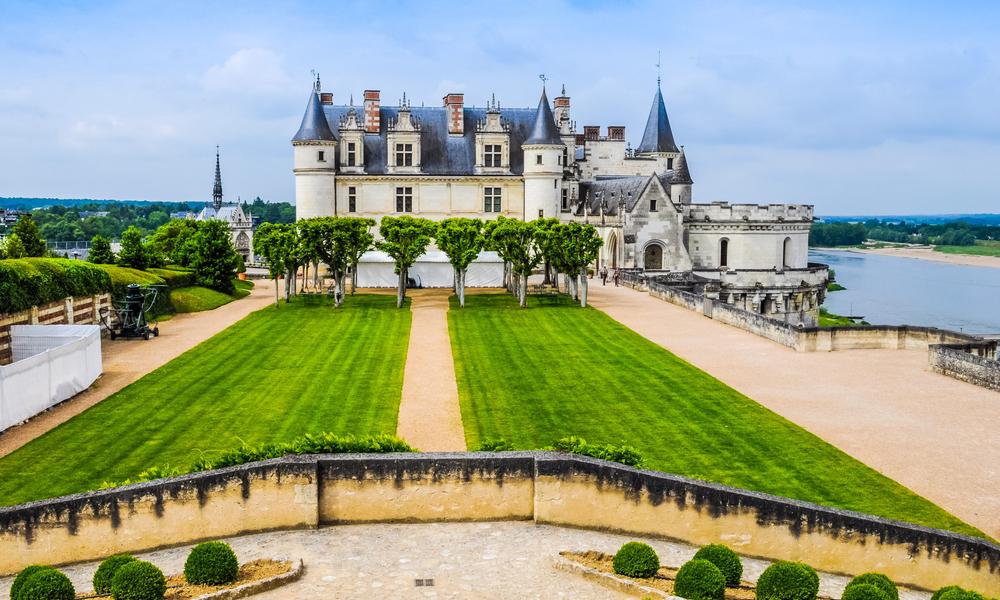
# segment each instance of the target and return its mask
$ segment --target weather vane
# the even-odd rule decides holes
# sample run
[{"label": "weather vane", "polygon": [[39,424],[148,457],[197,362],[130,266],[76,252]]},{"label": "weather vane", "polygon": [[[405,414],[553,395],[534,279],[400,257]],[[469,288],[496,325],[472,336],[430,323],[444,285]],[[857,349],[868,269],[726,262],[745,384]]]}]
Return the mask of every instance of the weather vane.
[{"label": "weather vane", "polygon": [[662,51],[658,50],[657,63],[656,62],[657,72],[657,83],[659,88],[661,81],[661,52]]},{"label": "weather vane", "polygon": [[545,74],[540,74],[539,77],[541,80],[543,84],[543,89],[545,86],[545,84],[548,79]]}]

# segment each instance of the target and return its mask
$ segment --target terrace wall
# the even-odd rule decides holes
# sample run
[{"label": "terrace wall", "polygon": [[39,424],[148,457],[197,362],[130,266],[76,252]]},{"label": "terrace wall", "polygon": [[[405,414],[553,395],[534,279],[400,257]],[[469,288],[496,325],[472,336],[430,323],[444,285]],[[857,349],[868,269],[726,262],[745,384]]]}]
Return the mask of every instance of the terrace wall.
[{"label": "terrace wall", "polygon": [[996,358],[995,352],[991,357],[982,355],[976,352],[978,348],[960,344],[934,344],[929,347],[929,365],[932,370],[970,383],[995,390],[1000,392],[1000,362]]},{"label": "terrace wall", "polygon": [[0,313],[0,364],[8,364],[12,361],[10,330],[12,325],[100,324],[99,310],[111,306],[111,294],[105,293],[92,296],[70,297],[42,305],[35,306],[30,309],[14,313]]},{"label": "terrace wall", "polygon": [[0,509],[0,573],[12,573],[31,563],[61,564],[251,532],[354,523],[519,520],[674,539],[698,545],[722,541],[747,556],[804,561],[823,571],[856,573],[877,569],[903,584],[931,589],[956,582],[989,595],[1000,595],[1000,546],[984,540],[591,459],[553,452],[433,454],[327,455],[286,458]]}]

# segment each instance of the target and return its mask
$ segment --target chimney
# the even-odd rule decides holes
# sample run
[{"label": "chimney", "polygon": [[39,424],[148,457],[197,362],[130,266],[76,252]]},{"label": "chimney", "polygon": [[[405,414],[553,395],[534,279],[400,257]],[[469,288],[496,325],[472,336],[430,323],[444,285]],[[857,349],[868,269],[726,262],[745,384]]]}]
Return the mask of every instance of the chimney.
[{"label": "chimney", "polygon": [[329,92],[321,92],[320,96],[320,100],[323,105],[333,105],[333,94]]},{"label": "chimney", "polygon": [[625,141],[625,126],[608,126],[608,139],[616,141]]},{"label": "chimney", "polygon": [[444,106],[447,110],[448,129],[449,135],[462,135],[464,132],[464,94],[460,93],[450,93],[443,97]]},{"label": "chimney", "polygon": [[554,99],[554,116],[557,123],[569,119],[570,103],[570,97],[565,95],[565,87],[563,87],[563,94]]},{"label": "chimney", "polygon": [[364,102],[364,124],[366,133],[379,133],[381,120],[380,117],[380,90],[365,90],[363,94]]},{"label": "chimney", "polygon": [[584,126],[584,136],[585,140],[590,141],[595,141],[599,140],[600,126]]}]

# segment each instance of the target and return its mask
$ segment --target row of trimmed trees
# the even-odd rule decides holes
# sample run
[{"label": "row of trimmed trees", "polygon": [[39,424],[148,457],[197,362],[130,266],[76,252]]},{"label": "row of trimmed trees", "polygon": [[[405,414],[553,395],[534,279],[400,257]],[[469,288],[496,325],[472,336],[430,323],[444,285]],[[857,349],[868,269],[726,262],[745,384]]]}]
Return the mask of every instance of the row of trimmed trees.
[{"label": "row of trimmed trees", "polygon": [[[317,285],[320,262],[326,265],[334,280],[335,306],[340,307],[344,299],[346,272],[352,272],[352,294],[357,285],[357,265],[364,253],[373,248],[383,251],[393,259],[398,277],[397,306],[403,307],[409,269],[433,242],[447,255],[455,273],[455,289],[460,305],[464,307],[466,274],[469,266],[483,250],[496,251],[504,262],[505,286],[518,297],[520,306],[526,306],[528,276],[543,263],[547,281],[552,274],[564,274],[569,293],[586,307],[587,299],[587,268],[597,257],[603,242],[594,226],[575,222],[561,223],[556,219],[540,219],[530,222],[501,217],[488,221],[465,218],[451,218],[438,222],[405,215],[383,217],[379,225],[380,240],[376,242],[371,231],[376,224],[373,219],[357,217],[322,217],[302,220],[292,224],[262,224],[254,236],[254,250],[268,262],[270,276],[275,279],[285,276],[285,301],[295,292],[298,269],[303,268],[303,280],[307,279],[310,266]],[[279,299],[276,284],[276,305]]]}]

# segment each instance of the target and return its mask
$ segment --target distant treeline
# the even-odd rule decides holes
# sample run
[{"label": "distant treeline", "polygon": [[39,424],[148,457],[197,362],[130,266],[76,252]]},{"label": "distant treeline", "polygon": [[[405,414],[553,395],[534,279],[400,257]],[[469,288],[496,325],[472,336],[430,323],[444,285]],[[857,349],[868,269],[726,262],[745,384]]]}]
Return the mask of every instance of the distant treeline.
[{"label": "distant treeline", "polygon": [[887,242],[963,246],[974,246],[978,240],[1000,240],[1000,226],[972,224],[962,221],[955,221],[944,223],[932,223],[902,222],[871,219],[863,222],[821,222],[813,224],[809,239],[810,245],[823,247],[857,245],[868,239]]},{"label": "distant treeline", "polygon": [[[203,202],[170,202],[96,201],[90,202],[70,201],[69,205],[55,204],[31,210],[31,214],[43,238],[48,241],[90,241],[96,234],[111,239],[119,239],[122,233],[131,226],[137,227],[145,234],[151,233],[171,220],[171,215],[178,213],[199,213],[207,204]],[[290,223],[295,221],[295,207],[288,203],[268,203],[258,197],[252,203],[242,202],[243,210],[252,212],[255,222]],[[6,233],[4,225],[0,223],[0,234]]]}]

